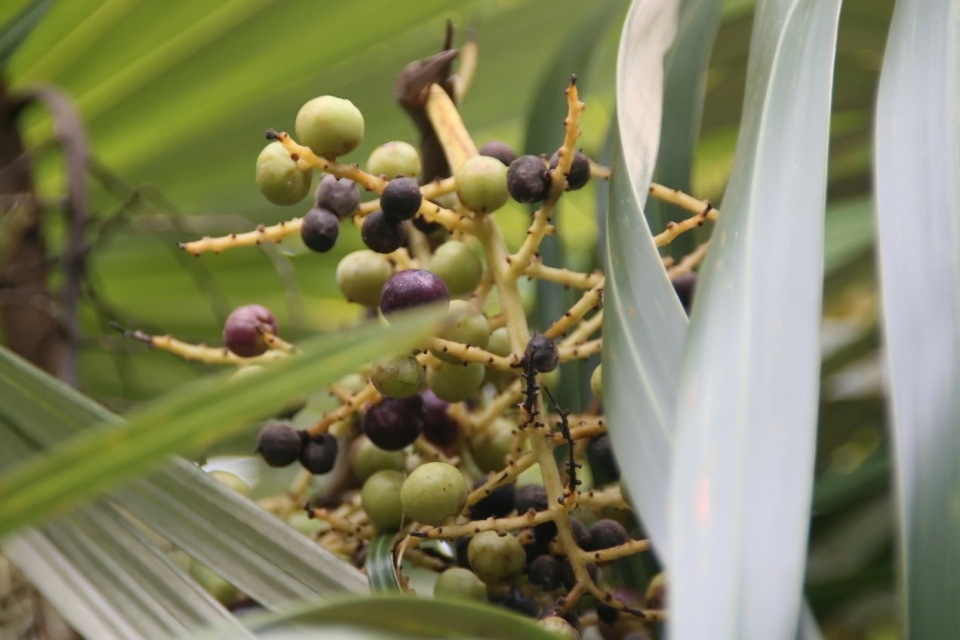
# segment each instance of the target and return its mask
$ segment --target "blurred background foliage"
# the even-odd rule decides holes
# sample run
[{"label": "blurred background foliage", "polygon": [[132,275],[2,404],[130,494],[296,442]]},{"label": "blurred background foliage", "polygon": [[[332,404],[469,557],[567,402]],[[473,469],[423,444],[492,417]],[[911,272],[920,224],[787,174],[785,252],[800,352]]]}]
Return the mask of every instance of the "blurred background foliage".
[{"label": "blurred background foliage", "polygon": [[[357,231],[349,226],[330,255],[306,254],[298,242],[193,258],[178,250],[175,242],[250,229],[304,213],[307,204],[286,208],[271,205],[260,195],[252,178],[265,128],[290,129],[300,104],[320,94],[334,94],[354,101],[367,119],[364,143],[345,160],[363,163],[373,147],[390,140],[416,141],[415,129],[393,101],[393,82],[405,63],[438,52],[446,20],[478,32],[480,69],[461,111],[478,144],[500,138],[521,149],[543,75],[562,52],[576,45],[585,5],[574,0],[423,0],[417,3],[239,0],[170,3],[129,0],[73,0],[56,3],[7,66],[6,80],[12,91],[40,82],[61,87],[73,98],[84,120],[91,146],[89,254],[81,310],[80,389],[101,403],[120,411],[205,375],[206,369],[125,341],[108,327],[111,321],[192,341],[217,342],[224,317],[236,305],[257,301],[275,310],[286,337],[293,340],[352,322],[361,312],[340,298],[332,273],[341,256],[362,246]],[[824,376],[808,596],[820,619],[841,630],[848,624],[885,638],[894,609],[891,523],[883,408],[878,370],[870,199],[872,110],[893,0],[846,0],[841,16],[833,110],[827,222]],[[707,77],[706,103],[692,180],[693,194],[720,203],[734,151],[744,89],[753,10],[752,0],[727,0]],[[62,256],[67,228],[61,206],[65,182],[62,157],[46,112],[33,106],[22,121],[45,214],[50,257]],[[605,145],[613,102],[619,16],[603,38],[592,42],[589,68],[569,69],[586,80],[585,150],[593,156]],[[559,231],[569,260],[589,264],[596,248],[595,185],[564,198]],[[513,202],[496,214],[515,247],[527,227],[529,211]],[[0,25],[20,11],[30,0],[0,2]],[[626,2],[602,0],[617,17],[626,10]],[[62,272],[53,270],[53,287],[62,283]],[[875,622],[864,627],[856,621],[865,616]],[[557,121],[556,144],[563,133]]]}]

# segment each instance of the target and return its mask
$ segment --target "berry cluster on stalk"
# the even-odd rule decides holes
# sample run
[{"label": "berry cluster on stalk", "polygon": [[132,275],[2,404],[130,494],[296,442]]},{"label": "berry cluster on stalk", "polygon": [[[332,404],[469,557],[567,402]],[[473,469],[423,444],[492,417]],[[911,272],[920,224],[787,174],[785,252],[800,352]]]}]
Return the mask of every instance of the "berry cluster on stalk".
[{"label": "berry cluster on stalk", "polygon": [[[196,255],[283,240],[297,233],[308,250],[328,253],[352,223],[367,249],[346,254],[336,267],[336,283],[343,296],[388,323],[392,313],[428,304],[446,306],[449,319],[414,352],[390,354],[330,387],[340,404],[304,430],[276,420],[261,429],[255,450],[270,467],[303,467],[289,493],[264,501],[266,507],[300,525],[306,525],[319,543],[363,568],[368,547],[375,536],[392,535],[392,561],[402,588],[409,589],[402,567],[413,565],[437,571],[434,597],[486,600],[541,620],[545,626],[574,638],[589,624],[598,624],[606,638],[627,637],[663,617],[662,578],[655,596],[616,588],[607,568],[632,555],[649,551],[620,487],[615,451],[602,413],[602,371],[597,365],[590,380],[595,397],[591,410],[573,414],[550,390],[561,367],[601,352],[604,276],[542,264],[538,250],[544,236],[554,233],[553,214],[562,195],[610,174],[577,148],[582,110],[574,77],[566,90],[568,108],[562,147],[543,155],[519,155],[507,144],[494,140],[477,149],[456,109],[469,84],[469,77],[450,74],[450,55],[409,66],[398,85],[405,88],[404,108],[428,125],[420,150],[401,140],[380,145],[363,166],[339,161],[363,142],[364,116],[350,100],[325,95],[306,102],[297,115],[294,135],[269,129],[268,143],[256,160],[256,183],[265,198],[276,205],[298,205],[310,195],[314,172],[321,175],[303,217],[244,233],[183,243],[181,248]],[[277,318],[261,305],[236,308],[224,325],[222,349],[128,331],[129,335],[186,358],[241,367],[237,375],[262,369],[272,360],[297,356],[297,348],[281,338]],[[531,333],[519,295],[518,282],[522,278],[549,280],[583,292],[579,300],[550,326]],[[523,243],[515,253],[508,252],[494,214],[511,199],[538,206]],[[651,194],[689,209],[695,215],[655,236],[658,246],[718,215],[711,205],[655,184]],[[677,283],[678,303],[690,308],[703,247],[677,263],[665,260],[666,271]],[[332,473],[331,488],[318,498],[308,495],[311,477]],[[436,176],[427,167],[447,167]]]}]

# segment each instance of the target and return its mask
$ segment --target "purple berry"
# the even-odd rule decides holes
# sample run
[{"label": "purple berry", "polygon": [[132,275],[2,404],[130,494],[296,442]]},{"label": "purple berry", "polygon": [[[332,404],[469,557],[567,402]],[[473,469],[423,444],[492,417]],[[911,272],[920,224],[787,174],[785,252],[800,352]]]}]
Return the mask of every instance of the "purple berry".
[{"label": "purple berry", "polygon": [[339,232],[339,220],[335,214],[323,208],[313,208],[303,218],[301,229],[301,237],[305,245],[310,249],[317,252],[327,252],[335,245]]},{"label": "purple berry", "polygon": [[301,454],[303,442],[300,433],[288,425],[280,423],[272,423],[264,427],[258,435],[256,451],[270,467],[285,467],[297,461]]},{"label": "purple berry", "polygon": [[537,371],[543,373],[547,373],[556,369],[559,364],[559,354],[558,349],[554,341],[543,335],[535,335],[530,340],[525,350],[524,361],[531,366]]},{"label": "purple berry", "polygon": [[380,206],[385,216],[390,220],[398,222],[410,219],[418,212],[422,202],[422,195],[419,186],[415,180],[409,178],[401,177],[390,181],[384,189],[380,198]]},{"label": "purple berry", "polygon": [[[566,177],[566,181],[570,190],[577,190],[586,185],[591,176],[590,162],[586,155],[579,151],[575,151],[573,161],[569,172]],[[559,163],[559,153],[556,153],[551,157],[550,168],[555,169]]]},{"label": "purple berry", "polygon": [[299,458],[302,466],[311,473],[315,475],[321,475],[330,472],[333,468],[338,454],[339,446],[337,439],[329,433],[324,433],[311,437],[303,445]]},{"label": "purple berry", "polygon": [[359,192],[354,182],[348,179],[340,179],[328,174],[321,179],[317,187],[315,197],[317,208],[327,209],[341,219],[351,215],[358,207],[360,203]]},{"label": "purple berry", "polygon": [[[491,517],[498,518],[508,516],[514,509],[516,487],[513,483],[500,486],[493,490],[485,497],[470,507],[470,519],[475,520],[483,520]],[[473,488],[477,489],[485,484],[487,478],[480,478],[475,483]]]},{"label": "purple berry", "polygon": [[676,293],[684,309],[689,313],[692,305],[698,278],[696,273],[686,273],[673,278],[672,283]]},{"label": "purple berry", "polygon": [[278,331],[278,325],[276,319],[270,311],[261,305],[252,304],[239,307],[232,312],[226,320],[223,332],[223,341],[227,349],[241,357],[253,357],[266,353],[267,345],[261,333],[266,332],[276,335]]},{"label": "purple berry", "polygon": [[373,406],[364,413],[361,423],[363,432],[375,446],[386,451],[397,451],[413,443],[423,430],[424,409],[423,400],[419,394],[404,398],[384,398],[380,403]]},{"label": "purple berry", "polygon": [[626,544],[630,539],[629,534],[624,526],[620,523],[611,519],[602,519],[594,523],[589,530],[590,539],[588,547],[589,551],[598,551]]},{"label": "purple berry", "polygon": [[396,272],[385,284],[381,292],[380,303],[381,312],[386,315],[398,311],[434,303],[442,303],[445,307],[449,302],[449,293],[446,285],[440,277],[426,270],[418,269]]},{"label": "purple berry", "polygon": [[550,186],[549,174],[543,162],[538,156],[526,155],[518,158],[509,165],[507,176],[507,186],[511,196],[520,203],[533,203],[541,201],[548,195]]},{"label": "purple berry", "polygon": [[517,153],[511,146],[504,142],[500,141],[491,141],[482,146],[479,150],[479,155],[491,157],[495,158],[505,165],[509,167],[512,162],[518,158]]},{"label": "purple berry", "polygon": [[427,388],[422,394],[425,410],[423,433],[425,439],[436,446],[445,447],[454,443],[459,435],[459,428],[456,421],[446,412],[450,404],[441,399],[432,391]]},{"label": "purple berry", "polygon": [[381,211],[374,211],[364,218],[361,228],[361,238],[366,246],[377,253],[389,254],[403,246],[407,238],[406,231],[401,223],[390,219]]}]

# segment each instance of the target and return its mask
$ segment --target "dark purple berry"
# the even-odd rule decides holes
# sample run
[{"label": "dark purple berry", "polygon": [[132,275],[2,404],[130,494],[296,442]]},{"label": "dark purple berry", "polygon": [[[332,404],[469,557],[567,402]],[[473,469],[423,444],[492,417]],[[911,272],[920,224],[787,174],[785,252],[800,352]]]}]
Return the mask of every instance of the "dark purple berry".
[{"label": "dark purple berry", "polygon": [[[576,582],[575,573],[571,564],[567,558],[561,558],[561,578],[564,588],[569,591],[575,586]],[[593,581],[596,582],[598,575],[597,565],[591,563],[587,565],[588,574]]]},{"label": "dark purple berry", "polygon": [[512,589],[507,595],[496,604],[525,616],[537,618],[539,614],[539,607],[534,599],[523,595]]},{"label": "dark purple berry", "polygon": [[404,398],[385,398],[379,403],[368,409],[363,415],[361,422],[363,432],[376,447],[388,451],[397,451],[413,443],[422,432],[424,411],[423,400],[419,394]]},{"label": "dark purple berry", "polygon": [[410,219],[418,212],[422,202],[422,195],[419,186],[415,180],[409,178],[401,177],[390,181],[384,189],[380,198],[380,206],[385,216],[390,220],[398,222]]},{"label": "dark purple berry", "polygon": [[[491,517],[498,518],[508,516],[514,509],[516,488],[514,484],[506,484],[492,490],[488,495],[470,507],[470,519],[475,520],[483,520]],[[477,489],[485,484],[486,478],[480,478],[475,483],[473,488]]]},{"label": "dark purple berry", "polygon": [[602,519],[593,524],[589,529],[590,538],[588,550],[594,551],[598,551],[614,547],[625,544],[631,539],[625,527],[617,521],[609,519]]},{"label": "dark purple berry", "polygon": [[543,335],[535,335],[530,340],[525,350],[524,361],[531,366],[537,371],[543,373],[547,373],[556,369],[559,364],[559,354],[558,349],[554,341]]},{"label": "dark purple berry", "polygon": [[401,223],[391,220],[381,211],[375,211],[364,217],[361,229],[361,237],[365,245],[374,252],[385,254],[392,253],[405,244],[407,237],[406,231]]},{"label": "dark purple berry", "polygon": [[411,269],[395,273],[385,284],[381,292],[380,303],[381,312],[386,315],[398,311],[434,303],[442,303],[445,307],[449,302],[449,293],[446,285],[440,277],[426,270],[418,269]]},{"label": "dark purple berry", "polygon": [[352,214],[358,207],[360,203],[359,192],[354,182],[345,178],[340,179],[328,174],[323,177],[318,184],[316,191],[316,207],[327,209],[342,219]]},{"label": "dark purple berry", "polygon": [[412,219],[413,224],[418,230],[427,235],[429,235],[443,228],[443,225],[437,222],[431,222],[422,216],[418,215]]},{"label": "dark purple berry", "polygon": [[523,515],[532,509],[536,512],[547,510],[548,500],[546,492],[543,486],[531,484],[518,488],[515,495],[515,506],[518,514]]},{"label": "dark purple berry", "polygon": [[620,475],[619,468],[613,450],[612,442],[608,434],[603,434],[590,442],[589,449],[592,459],[599,469],[600,467],[608,473],[612,480],[618,479]]},{"label": "dark purple berry", "polygon": [[571,516],[570,523],[575,543],[582,549],[586,549],[589,547],[591,540],[590,534],[585,526],[581,521]]},{"label": "dark purple berry", "polygon": [[[591,171],[590,166],[590,162],[586,155],[579,150],[574,153],[573,162],[569,172],[566,177],[566,181],[570,190],[577,190],[586,185],[590,178]],[[550,168],[554,169],[558,166],[559,160],[559,153],[556,153],[551,157]]]},{"label": "dark purple berry", "polygon": [[327,252],[335,245],[339,232],[339,220],[335,214],[323,208],[313,208],[303,218],[301,229],[301,237],[305,245],[310,249],[317,252]]},{"label": "dark purple berry", "polygon": [[262,428],[258,436],[256,451],[270,467],[285,467],[297,461],[301,454],[303,443],[300,433],[288,425],[279,423],[272,423]]},{"label": "dark purple berry", "polygon": [[615,624],[619,618],[619,611],[615,608],[609,605],[602,604],[598,604],[596,608],[597,617],[601,621],[608,624]]},{"label": "dark purple berry", "polygon": [[561,562],[556,556],[548,555],[540,555],[529,564],[528,575],[529,581],[536,586],[546,591],[552,591],[559,588],[561,584]]},{"label": "dark purple berry", "polygon": [[684,309],[689,313],[692,305],[698,278],[697,273],[691,272],[692,273],[683,274],[673,278],[672,283],[676,293]]},{"label": "dark purple berry", "polygon": [[313,474],[318,475],[326,474],[333,469],[337,456],[339,447],[337,439],[329,433],[322,433],[317,436],[311,437],[304,443],[299,458],[302,466]]},{"label": "dark purple berry", "polygon": [[254,357],[265,353],[268,347],[262,336],[263,331],[276,335],[278,331],[278,325],[276,319],[270,311],[261,305],[252,304],[239,307],[232,312],[226,320],[223,332],[223,341],[227,349],[241,357]]},{"label": "dark purple berry", "polygon": [[517,159],[517,153],[511,146],[504,142],[500,141],[491,141],[482,146],[479,150],[479,155],[481,155],[495,158],[505,165],[509,167],[513,161]]},{"label": "dark purple berry", "polygon": [[518,158],[509,165],[507,176],[507,186],[511,197],[522,203],[533,203],[541,201],[548,195],[550,184],[549,174],[543,162],[538,156],[526,155]]},{"label": "dark purple berry", "polygon": [[457,422],[446,412],[450,404],[441,399],[432,391],[428,389],[422,392],[425,409],[423,436],[429,442],[440,447],[445,447],[454,443],[459,435],[459,428]]},{"label": "dark purple berry", "polygon": [[454,545],[456,555],[457,565],[464,568],[470,569],[468,550],[469,544],[472,539],[472,536],[468,536],[457,539]]}]

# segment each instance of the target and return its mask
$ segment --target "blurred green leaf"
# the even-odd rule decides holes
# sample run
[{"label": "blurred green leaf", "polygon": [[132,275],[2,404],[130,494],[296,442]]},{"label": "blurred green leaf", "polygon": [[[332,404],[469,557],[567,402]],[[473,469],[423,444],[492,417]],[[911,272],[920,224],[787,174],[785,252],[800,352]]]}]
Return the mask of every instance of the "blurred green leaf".
[{"label": "blurred green leaf", "polygon": [[33,30],[41,21],[53,3],[53,0],[34,0],[27,5],[23,7],[19,13],[11,18],[0,27],[0,70],[5,70],[10,59]]},{"label": "blurred green leaf", "polygon": [[896,6],[883,65],[877,106],[874,161],[879,269],[886,362],[892,419],[896,485],[899,498],[900,549],[908,638],[944,637],[960,629],[960,583],[956,579],[960,561],[960,464],[960,395],[956,391],[960,360],[960,108],[960,5],[953,0],[900,0]]},{"label": "blurred green leaf", "polygon": [[[396,595],[378,595],[326,604],[306,603],[282,613],[248,618],[245,622],[257,638],[294,640],[321,637],[377,638],[471,638],[495,640],[556,640],[557,636],[538,625],[532,620],[491,605],[452,600],[438,600]],[[218,630],[190,636],[191,640],[210,640],[223,637],[222,632]]]},{"label": "blurred green leaf", "polygon": [[662,104],[662,61],[676,31],[676,0],[632,3],[622,34],[618,65],[617,117],[620,136],[615,145],[606,237],[603,362],[604,405],[618,457],[634,461],[620,469],[644,525],[661,557],[667,552],[667,484],[673,447],[673,418],[675,393],[687,324],[686,316],[666,275],[643,211],[654,167]]},{"label": "blurred green leaf", "polygon": [[873,208],[871,200],[867,198],[856,198],[832,203],[827,211],[824,224],[824,270],[830,272],[845,266],[872,246],[874,239]]},{"label": "blurred green leaf", "polygon": [[390,533],[377,535],[370,543],[366,552],[366,570],[371,590],[375,592],[381,592],[400,591],[400,585],[395,571],[392,550],[395,534]]},{"label": "blurred green leaf", "polygon": [[154,403],[132,415],[128,426],[119,430],[112,422],[90,430],[38,459],[29,461],[0,479],[0,534],[64,509],[133,475],[147,471],[168,455],[181,451],[200,449],[258,419],[284,408],[294,398],[330,383],[387,352],[399,352],[415,346],[429,331],[433,315],[421,312],[392,319],[389,328],[375,322],[356,329],[323,336],[303,345],[303,354],[268,365],[262,374],[229,381],[223,376],[200,383]]},{"label": "blurred green leaf", "polygon": [[743,118],[734,164],[712,246],[701,269],[679,389],[676,444],[670,501],[673,506],[667,562],[671,577],[672,637],[677,640],[707,637],[735,639],[787,638],[796,632],[800,617],[817,425],[823,250],[822,242],[833,69],[840,1],[811,3],[794,0],[760,0],[755,19]]},{"label": "blurred green leaf", "polygon": [[[706,73],[720,23],[723,0],[682,0],[681,4],[677,36],[665,60],[664,112],[654,181],[690,194],[693,159],[700,130],[706,87]],[[648,220],[659,233],[669,221],[678,221],[690,216],[689,212],[657,200],[651,200],[645,210]],[[695,248],[695,234],[683,234],[669,245],[669,254],[679,260]]]}]

